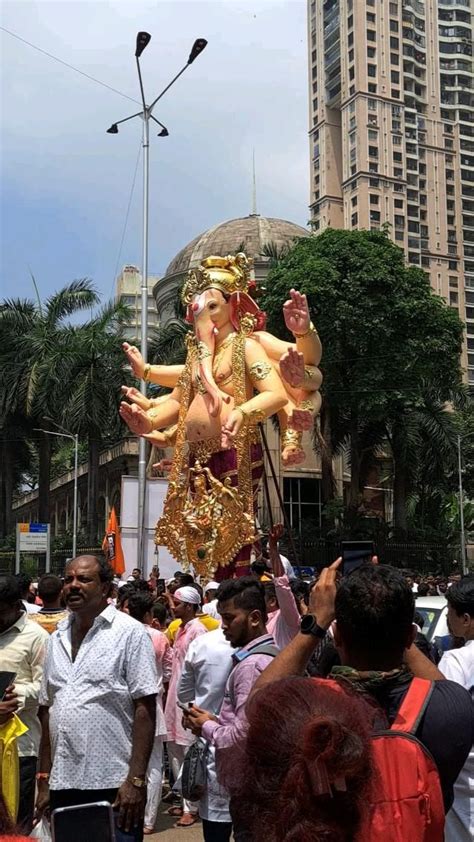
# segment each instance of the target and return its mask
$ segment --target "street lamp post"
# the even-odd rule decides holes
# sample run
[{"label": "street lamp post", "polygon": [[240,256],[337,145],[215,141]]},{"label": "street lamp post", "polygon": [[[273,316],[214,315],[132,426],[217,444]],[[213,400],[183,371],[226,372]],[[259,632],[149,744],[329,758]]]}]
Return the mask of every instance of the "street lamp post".
[{"label": "street lamp post", "polygon": [[[194,43],[187,62],[183,67],[148,107],[146,103],[144,89],[139,58],[151,39],[151,34],[142,31],[137,34],[135,54],[142,104],[142,110],[112,124],[106,132],[117,135],[119,125],[136,117],[141,117],[143,122],[143,222],[142,263],[141,307],[141,352],[144,362],[147,363],[148,346],[148,275],[149,209],[149,124],[151,119],[161,127],[158,137],[165,137],[169,135],[168,129],[158,120],[153,116],[152,112],[156,104],[206,47],[207,41],[202,38],[197,39]],[[145,537],[144,520],[146,481],[146,440],[141,436],[139,440],[137,534],[137,566],[143,570],[144,564]],[[146,382],[141,378],[140,389],[142,393],[146,395]]]},{"label": "street lamp post", "polygon": [[65,432],[55,432],[39,428],[33,428],[37,431],[40,431],[48,435],[68,438],[74,441],[74,446],[75,450],[74,457],[74,481],[73,504],[73,538],[72,557],[75,558],[77,550],[77,509],[78,487],[78,434],[72,434]]}]

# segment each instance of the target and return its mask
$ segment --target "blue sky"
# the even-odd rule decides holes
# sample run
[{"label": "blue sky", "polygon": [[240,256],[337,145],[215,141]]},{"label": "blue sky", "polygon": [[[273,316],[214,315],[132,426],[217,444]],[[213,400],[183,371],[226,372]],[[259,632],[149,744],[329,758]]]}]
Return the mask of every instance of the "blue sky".
[{"label": "blue sky", "polygon": [[[151,137],[150,273],[161,274],[177,251],[195,236],[220,221],[246,215],[251,209],[252,151],[255,147],[259,212],[306,225],[309,187],[306,28],[306,0],[218,0],[210,3],[199,0],[92,2],[3,0],[1,26],[132,97],[139,97],[134,55],[136,31],[148,30],[153,37],[141,59],[148,101],[153,99],[185,62],[195,37],[206,37],[210,45],[162,100],[156,115],[170,130],[169,138]],[[113,122],[138,110],[134,103],[86,79],[1,31],[2,68],[1,91],[1,297],[34,297],[30,269],[45,297],[76,277],[91,277],[105,299],[112,295],[117,259],[141,137],[141,122],[137,119],[124,126],[118,135],[107,135],[105,129]],[[141,264],[141,157],[119,267],[127,263]]]}]

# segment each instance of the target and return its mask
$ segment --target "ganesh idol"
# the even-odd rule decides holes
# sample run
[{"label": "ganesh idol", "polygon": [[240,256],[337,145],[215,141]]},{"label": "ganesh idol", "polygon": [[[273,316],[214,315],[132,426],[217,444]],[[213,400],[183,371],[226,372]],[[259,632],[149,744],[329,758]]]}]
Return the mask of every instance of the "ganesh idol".
[{"label": "ganesh idol", "polygon": [[255,508],[258,486],[264,468],[259,424],[278,413],[282,460],[285,465],[297,464],[305,458],[301,442],[303,430],[310,429],[319,410],[321,376],[318,367],[322,351],[319,338],[310,318],[306,298],[293,289],[283,307],[285,322],[295,339],[294,343],[283,342],[264,330],[265,316],[254,299],[255,287],[249,262],[244,254],[225,257],[212,256],[203,260],[200,266],[190,271],[182,291],[182,300],[187,309],[186,320],[194,326],[187,338],[187,358],[184,366],[165,366],[145,364],[137,348],[124,343],[124,349],[136,377],[173,389],[169,394],[150,400],[133,388],[123,387],[124,394],[131,402],[121,402],[120,414],[131,430],[161,447],[174,447],[167,494],[155,536],[156,544],[166,546],[178,561],[193,566],[196,572],[219,580],[248,574],[252,544],[256,541]]}]

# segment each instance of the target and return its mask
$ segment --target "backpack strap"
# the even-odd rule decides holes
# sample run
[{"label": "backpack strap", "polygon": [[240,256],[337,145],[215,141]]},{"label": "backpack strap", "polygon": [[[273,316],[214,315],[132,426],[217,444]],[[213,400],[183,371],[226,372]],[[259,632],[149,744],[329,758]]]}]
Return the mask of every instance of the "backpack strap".
[{"label": "backpack strap", "polygon": [[263,643],[249,650],[244,650],[240,653],[233,656],[236,662],[239,663],[246,659],[250,656],[257,655],[267,655],[271,657],[276,657],[280,650],[274,644],[268,643]]},{"label": "backpack strap", "polygon": [[428,680],[414,677],[390,729],[400,732],[415,734],[429,702],[433,688],[433,682]]}]

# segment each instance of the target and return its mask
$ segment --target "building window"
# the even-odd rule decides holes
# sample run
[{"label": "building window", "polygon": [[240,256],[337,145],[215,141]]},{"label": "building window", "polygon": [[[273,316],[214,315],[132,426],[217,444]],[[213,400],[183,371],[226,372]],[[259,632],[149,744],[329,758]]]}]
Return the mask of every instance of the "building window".
[{"label": "building window", "polygon": [[449,286],[457,289],[458,287],[458,280],[457,276],[449,276]]},{"label": "building window", "polygon": [[377,92],[377,85],[373,83],[368,83],[368,92],[374,94],[378,93]]},{"label": "building window", "polygon": [[378,148],[372,145],[369,145],[368,150],[369,157],[378,158]]},{"label": "building window", "polygon": [[367,57],[373,59],[371,58],[375,58],[376,54],[376,48],[371,46],[367,46]]},{"label": "building window", "polygon": [[402,163],[403,159],[402,153],[401,152],[393,151],[393,158],[394,162]]},{"label": "building window", "polygon": [[395,84],[399,84],[400,80],[400,75],[398,71],[391,70],[391,82]]},{"label": "building window", "polygon": [[358,201],[358,197],[357,196],[353,196],[351,199],[351,203],[352,207],[354,207],[356,206]]},{"label": "building window", "polygon": [[369,186],[374,188],[378,188],[379,186],[379,179],[375,178],[370,178],[369,181]]},{"label": "building window", "polygon": [[320,524],[321,520],[321,488],[319,480],[312,478],[303,478],[285,477],[283,481],[283,494],[285,510],[291,527],[296,533],[300,534],[304,523],[307,522],[310,528],[311,523]]},{"label": "building window", "polygon": [[353,45],[354,41],[354,35],[352,31],[348,34],[348,46],[350,47]]},{"label": "building window", "polygon": [[375,13],[369,12],[367,12],[366,15],[367,22],[375,24],[376,22],[376,17]]},{"label": "building window", "polygon": [[378,205],[379,203],[379,195],[371,194],[370,195],[370,204],[373,204]]},{"label": "building window", "polygon": [[372,64],[368,64],[367,69],[368,76],[372,78],[376,77],[377,68],[376,65]]},{"label": "building window", "polygon": [[369,173],[378,173],[378,164],[375,162],[369,162]]},{"label": "building window", "polygon": [[349,78],[351,81],[354,80],[355,75],[355,71],[354,66],[351,66],[349,70]]},{"label": "building window", "polygon": [[405,222],[405,217],[401,215],[395,215],[394,217],[395,227],[398,228],[404,228]]},{"label": "building window", "polygon": [[389,13],[394,16],[398,15],[398,4],[395,2],[390,2],[389,5]]},{"label": "building window", "polygon": [[370,221],[373,222],[380,222],[381,215],[379,211],[371,210],[370,213]]},{"label": "building window", "polygon": [[369,98],[368,101],[368,110],[371,111],[376,111],[377,109],[377,101],[373,99]]},{"label": "building window", "polygon": [[403,170],[402,168],[394,167],[394,172],[393,170],[394,177],[399,178],[403,178]]},{"label": "building window", "polygon": [[449,294],[449,302],[450,306],[458,306],[458,294],[459,293],[450,291]]},{"label": "building window", "polygon": [[396,89],[391,89],[391,94],[392,98],[400,99],[400,91]]},{"label": "building window", "polygon": [[404,205],[404,203],[403,199],[394,199],[394,207],[398,209],[403,209]]},{"label": "building window", "polygon": [[349,30],[350,29],[353,27],[353,26],[353,14],[349,15],[347,25]]},{"label": "building window", "polygon": [[399,50],[399,39],[396,37],[391,36],[390,39],[390,48],[394,50]]},{"label": "building window", "polygon": [[390,57],[391,64],[395,65],[399,65],[399,55],[395,53],[391,52]]},{"label": "building window", "polygon": [[352,48],[349,52],[348,57],[349,63],[354,61],[354,51]]},{"label": "building window", "polygon": [[452,271],[457,270],[458,266],[457,261],[455,260],[452,260],[448,261],[448,269]]},{"label": "building window", "polygon": [[367,30],[366,35],[367,33],[367,40],[371,42],[375,42],[376,38],[376,32],[372,30]]},{"label": "building window", "polygon": [[398,32],[399,30],[399,26],[397,21],[391,19],[390,22],[390,31],[393,32]]},{"label": "building window", "polygon": [[351,219],[351,225],[354,227],[358,222],[358,216],[357,212],[356,212],[352,214]]},{"label": "building window", "polygon": [[355,94],[355,86],[353,85],[351,85],[349,89],[349,95],[351,96]]},{"label": "building window", "polygon": [[396,230],[395,233],[395,240],[399,241],[403,241],[404,239],[404,232],[400,230]]},{"label": "building window", "polygon": [[394,135],[392,139],[393,144],[396,145],[401,145],[402,141],[402,137],[399,135]]},{"label": "building window", "polygon": [[378,141],[378,131],[373,129],[369,129],[368,132],[368,140],[371,141]]}]

